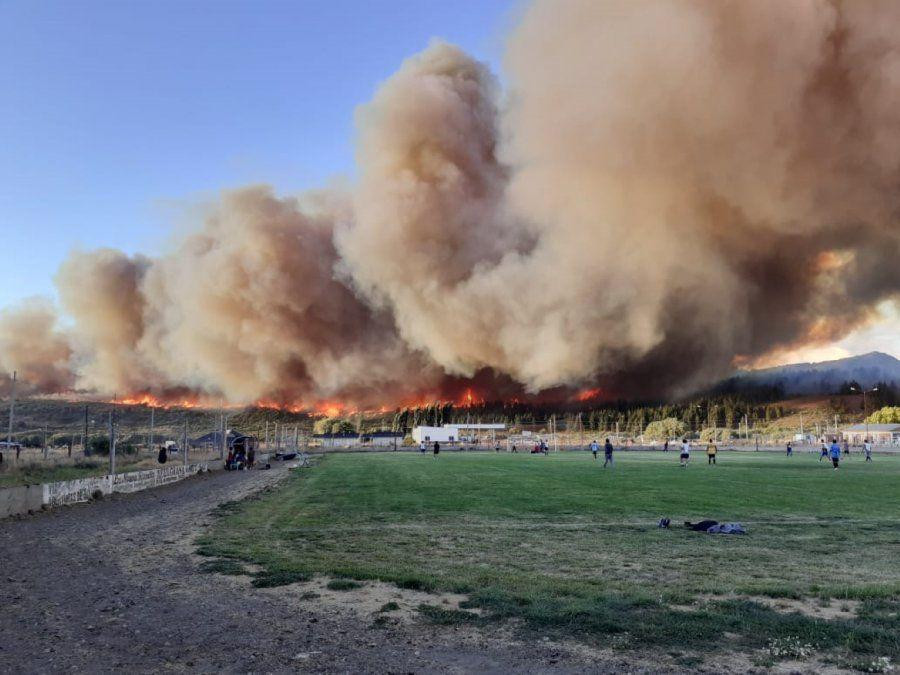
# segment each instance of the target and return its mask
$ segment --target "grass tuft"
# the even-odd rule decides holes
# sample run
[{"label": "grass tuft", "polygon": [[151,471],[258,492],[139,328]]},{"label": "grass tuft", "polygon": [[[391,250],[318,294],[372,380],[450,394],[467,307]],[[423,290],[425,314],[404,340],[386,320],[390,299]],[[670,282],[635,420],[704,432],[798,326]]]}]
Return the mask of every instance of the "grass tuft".
[{"label": "grass tuft", "polygon": [[303,572],[281,570],[275,571],[270,571],[266,570],[255,574],[251,585],[260,588],[265,588],[282,586],[294,583],[309,581],[310,575]]},{"label": "grass tuft", "polygon": [[233,560],[225,559],[212,559],[202,562],[199,568],[201,572],[208,573],[213,573],[237,576],[249,574],[245,568],[239,563]]}]

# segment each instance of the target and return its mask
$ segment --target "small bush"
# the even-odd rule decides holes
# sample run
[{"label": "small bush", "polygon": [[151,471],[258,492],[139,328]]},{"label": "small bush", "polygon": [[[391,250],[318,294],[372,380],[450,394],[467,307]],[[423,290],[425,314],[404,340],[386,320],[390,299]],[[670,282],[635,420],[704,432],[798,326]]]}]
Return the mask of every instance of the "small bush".
[{"label": "small bush", "polygon": [[309,575],[303,572],[287,571],[267,571],[256,573],[252,582],[253,586],[259,588],[277,587],[299,582],[304,582],[309,580]]},{"label": "small bush", "polygon": [[385,603],[379,610],[379,612],[386,612],[395,611],[399,610],[399,606],[396,602],[390,601],[392,602]]},{"label": "small bush", "polygon": [[889,673],[894,671],[894,667],[889,657],[883,656],[874,658],[860,659],[846,663],[847,666],[860,672],[869,673]]},{"label": "small bush", "polygon": [[460,624],[477,622],[480,618],[476,613],[460,610],[448,609],[433,605],[421,604],[418,608],[420,613],[425,617],[434,623],[442,625],[460,625]]},{"label": "small bush", "polygon": [[776,659],[807,659],[813,652],[813,646],[807,643],[803,643],[798,637],[792,636],[775,638],[770,641],[768,647],[769,654]]},{"label": "small bush", "polygon": [[362,584],[348,579],[335,579],[328,582],[326,586],[328,589],[338,591],[347,591],[363,587]]},{"label": "small bush", "polygon": [[200,566],[200,571],[204,573],[214,573],[228,575],[238,576],[247,574],[247,572],[241,564],[233,560],[225,559],[203,561]]}]

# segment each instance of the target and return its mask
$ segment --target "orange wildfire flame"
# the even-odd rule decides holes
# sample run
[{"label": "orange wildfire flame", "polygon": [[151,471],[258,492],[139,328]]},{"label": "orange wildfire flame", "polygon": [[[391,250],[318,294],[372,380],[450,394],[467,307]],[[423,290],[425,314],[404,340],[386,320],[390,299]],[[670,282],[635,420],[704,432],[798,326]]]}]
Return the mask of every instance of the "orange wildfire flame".
[{"label": "orange wildfire flame", "polygon": [[602,395],[603,391],[601,388],[593,388],[589,389],[585,389],[578,392],[575,397],[577,401],[581,402],[585,402],[593,400],[598,398]]},{"label": "orange wildfire flame", "polygon": [[121,405],[140,405],[152,407],[171,408],[171,407],[186,408],[194,408],[199,406],[200,402],[196,399],[192,399],[184,398],[171,400],[165,399],[161,399],[148,393],[132,395],[121,399],[115,399],[108,402]]},{"label": "orange wildfire flame", "polygon": [[485,400],[470,388],[469,387],[455,404],[458,407],[471,407],[483,404]]}]

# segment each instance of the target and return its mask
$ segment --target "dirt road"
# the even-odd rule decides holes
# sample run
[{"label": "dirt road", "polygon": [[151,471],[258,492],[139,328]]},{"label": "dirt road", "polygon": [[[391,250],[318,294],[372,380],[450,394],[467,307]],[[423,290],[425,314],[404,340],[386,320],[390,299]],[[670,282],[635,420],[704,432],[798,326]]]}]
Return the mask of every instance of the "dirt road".
[{"label": "dirt road", "polygon": [[635,669],[613,657],[602,660],[570,646],[504,637],[491,631],[457,630],[415,622],[379,627],[372,617],[301,601],[302,594],[284,589],[255,589],[243,580],[200,572],[192,541],[210,521],[210,513],[218,504],[245,496],[277,482],[286,470],[208,474],[159,489],[0,522],[0,671],[21,673],[126,671],[249,672],[621,672]]}]

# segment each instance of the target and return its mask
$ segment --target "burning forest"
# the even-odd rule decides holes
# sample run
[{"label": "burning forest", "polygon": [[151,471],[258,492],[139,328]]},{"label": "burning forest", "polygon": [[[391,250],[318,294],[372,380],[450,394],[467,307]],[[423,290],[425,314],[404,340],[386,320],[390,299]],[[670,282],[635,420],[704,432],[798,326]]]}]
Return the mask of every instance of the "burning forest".
[{"label": "burning forest", "polygon": [[281,197],[263,184],[225,191],[198,224],[158,256],[131,255],[112,249],[73,251],[55,275],[60,305],[38,298],[0,312],[0,370],[13,372],[35,392],[83,391],[141,402],[188,404],[205,400],[318,410],[325,414],[438,400],[466,402],[552,398],[579,400],[685,393],[775,349],[835,339],[869,320],[877,303],[896,301],[900,290],[900,34],[900,5],[893,2],[716,2],[585,0],[561,3],[533,1],[507,39],[503,79],[453,45],[437,41],[409,59],[356,111],[358,179],[340,187]]}]

